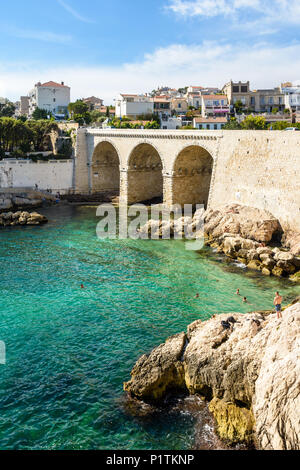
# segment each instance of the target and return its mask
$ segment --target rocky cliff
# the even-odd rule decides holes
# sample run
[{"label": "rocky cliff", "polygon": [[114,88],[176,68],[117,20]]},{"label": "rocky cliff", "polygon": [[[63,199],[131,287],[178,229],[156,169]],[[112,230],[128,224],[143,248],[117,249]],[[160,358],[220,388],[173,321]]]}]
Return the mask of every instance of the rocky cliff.
[{"label": "rocky cliff", "polygon": [[299,420],[300,398],[300,363],[299,359],[300,321],[300,301],[284,311],[282,320],[278,320],[276,315],[261,312],[246,314],[217,315],[205,322],[197,321],[189,325],[186,333],[180,333],[170,338],[163,344],[156,348],[148,355],[142,356],[133,368],[130,381],[123,385],[129,395],[148,402],[158,402],[164,398],[167,392],[176,392],[184,390],[193,395],[198,395],[209,402],[209,408],[214,416],[219,436],[230,443],[243,442],[254,442],[258,448],[269,450],[300,449],[300,427]]}]

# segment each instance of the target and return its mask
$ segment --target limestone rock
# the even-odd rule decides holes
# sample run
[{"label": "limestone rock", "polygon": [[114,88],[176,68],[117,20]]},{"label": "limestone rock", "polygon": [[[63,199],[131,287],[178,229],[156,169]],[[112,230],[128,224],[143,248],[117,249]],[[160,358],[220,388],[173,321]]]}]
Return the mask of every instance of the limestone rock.
[{"label": "limestone rock", "polygon": [[226,232],[230,232],[239,235],[243,238],[250,239],[260,242],[270,242],[274,236],[282,231],[279,221],[269,212],[251,207],[234,204],[218,207],[218,208],[208,210],[205,214],[205,232],[215,237],[219,237]]},{"label": "limestone rock", "polygon": [[268,335],[261,362],[260,373],[255,385],[255,396],[253,410],[256,422],[256,432],[258,440],[262,448],[268,450],[281,450],[300,449],[300,422],[299,418],[300,400],[300,351],[299,347],[300,327],[300,304],[298,303],[285,311],[279,324],[274,321],[267,327]]},{"label": "limestone rock", "polygon": [[131,380],[124,384],[124,390],[129,392],[134,396],[145,400],[154,401],[161,399],[167,390],[172,389],[181,389],[185,387],[184,380],[184,372],[182,356],[186,341],[186,337],[185,333],[181,333],[170,338],[163,344],[156,348],[148,355],[142,356],[136,364],[131,373]]},{"label": "limestone rock", "polygon": [[291,231],[286,231],[283,236],[282,241],[282,245],[290,250],[291,253],[296,256],[300,256],[300,233],[298,233]]},{"label": "limestone rock", "polygon": [[262,266],[260,262],[256,260],[253,260],[249,262],[247,266],[250,269],[256,270],[260,271],[261,270],[261,266]]},{"label": "limestone rock", "polygon": [[258,447],[264,449],[300,449],[300,426],[298,414],[300,407],[300,369],[299,352],[300,302],[283,311],[283,320],[278,320],[276,314],[253,313],[249,314],[232,314],[234,321],[229,328],[224,328],[223,322],[229,322],[228,314],[216,315],[204,323],[199,320],[189,325],[186,337],[184,333],[171,337],[148,356],[142,356],[133,369],[131,380],[124,387],[132,396],[150,401],[162,399],[168,390],[187,388],[191,394],[198,394],[210,402],[210,409],[216,420],[218,430],[222,438],[232,442],[253,440],[253,434]]}]

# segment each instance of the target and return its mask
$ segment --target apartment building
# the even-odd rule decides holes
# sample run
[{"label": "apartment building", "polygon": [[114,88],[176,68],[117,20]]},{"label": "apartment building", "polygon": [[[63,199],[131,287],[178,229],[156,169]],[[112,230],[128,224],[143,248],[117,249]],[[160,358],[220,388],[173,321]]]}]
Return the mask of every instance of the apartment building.
[{"label": "apartment building", "polygon": [[103,105],[103,100],[94,96],[86,98],[84,98],[81,100],[89,106],[89,111],[95,110],[100,111],[100,110]]},{"label": "apartment building", "polygon": [[184,98],[174,98],[172,99],[171,100],[171,112],[173,113],[180,114],[184,114],[187,112],[188,108],[188,103],[186,99]]},{"label": "apartment building", "polygon": [[293,86],[291,83],[281,84],[281,90],[283,94],[285,107],[287,109],[294,113],[294,112],[299,113],[300,111],[300,85]]},{"label": "apartment building", "polygon": [[253,93],[250,90],[250,81],[244,82],[233,82],[232,80],[223,86],[222,91],[227,97],[229,105],[232,109],[237,101],[241,102],[245,108],[250,108],[254,109],[255,105],[255,101],[253,97]]},{"label": "apartment building", "polygon": [[217,95],[201,95],[201,111],[202,117],[209,117],[213,116],[226,117],[226,119],[230,112],[230,108],[227,96],[221,94]]},{"label": "apartment building", "polygon": [[265,89],[257,90],[253,91],[252,104],[251,108],[257,112],[264,113],[271,113],[275,110],[278,110],[280,112],[284,111],[285,107],[284,100],[284,96],[279,87],[272,89]]},{"label": "apartment building", "polygon": [[121,118],[125,116],[130,117],[136,118],[141,115],[149,114],[153,114],[154,110],[154,103],[153,98],[146,95],[124,94],[120,94],[115,100],[115,115],[117,118]]},{"label": "apartment building", "polygon": [[171,97],[167,95],[163,95],[161,96],[155,96],[153,99],[153,108],[155,113],[157,113],[162,120],[166,120],[171,114]]},{"label": "apartment building", "polygon": [[31,116],[35,109],[38,108],[43,109],[54,115],[54,116],[61,117],[65,116],[68,112],[68,106],[70,102],[70,87],[66,86],[64,82],[58,83],[51,81],[44,83],[38,82],[33,89],[29,93],[29,116]]}]

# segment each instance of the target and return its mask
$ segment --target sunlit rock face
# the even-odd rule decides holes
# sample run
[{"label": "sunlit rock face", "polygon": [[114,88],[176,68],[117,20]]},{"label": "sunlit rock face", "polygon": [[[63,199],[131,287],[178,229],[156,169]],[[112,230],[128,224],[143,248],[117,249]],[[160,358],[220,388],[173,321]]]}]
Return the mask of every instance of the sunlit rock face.
[{"label": "sunlit rock face", "polygon": [[192,395],[199,395],[209,402],[209,408],[215,418],[218,432],[223,439],[231,443],[242,442],[255,442],[257,447],[263,449],[300,449],[300,428],[297,410],[300,406],[299,361],[300,302],[284,310],[282,320],[278,320],[276,315],[266,313],[234,314],[228,319],[228,314],[217,315],[205,322],[197,321],[189,326],[186,335],[182,333],[168,339],[166,343],[153,350],[149,355],[142,356],[133,369],[131,380],[125,384],[124,388],[130,395],[143,400],[156,402],[162,399],[168,390],[181,391],[185,389]]}]

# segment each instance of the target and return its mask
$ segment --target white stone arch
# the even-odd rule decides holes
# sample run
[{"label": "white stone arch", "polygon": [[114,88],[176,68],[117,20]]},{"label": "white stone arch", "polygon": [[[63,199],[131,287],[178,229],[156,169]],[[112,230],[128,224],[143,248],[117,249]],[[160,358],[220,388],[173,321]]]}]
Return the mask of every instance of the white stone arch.
[{"label": "white stone arch", "polygon": [[215,162],[214,153],[209,146],[195,141],[191,141],[181,146],[172,163],[172,199],[173,203],[182,205],[187,204],[203,204],[206,208],[208,205],[215,166]]},{"label": "white stone arch", "polygon": [[[158,146],[152,143],[151,139],[139,139],[132,148],[131,148],[126,160],[127,184],[127,200],[129,204],[137,202],[141,202],[153,200],[163,200],[164,190],[164,178],[163,178],[165,163]],[[155,154],[142,156],[142,160],[135,162],[138,164],[133,166],[131,160],[136,156],[138,159],[138,152],[135,156],[136,151],[141,147],[141,151],[145,151],[148,147],[152,148],[155,152]]]},{"label": "white stone arch", "polygon": [[[120,177],[121,161],[119,149],[113,141],[104,137],[97,141],[96,145],[94,145],[93,152],[91,153],[90,168],[90,185],[92,193],[103,192],[110,192],[119,194],[120,188]],[[103,158],[101,158],[101,145],[103,148]],[[95,159],[99,150],[99,160],[95,160]]]}]

